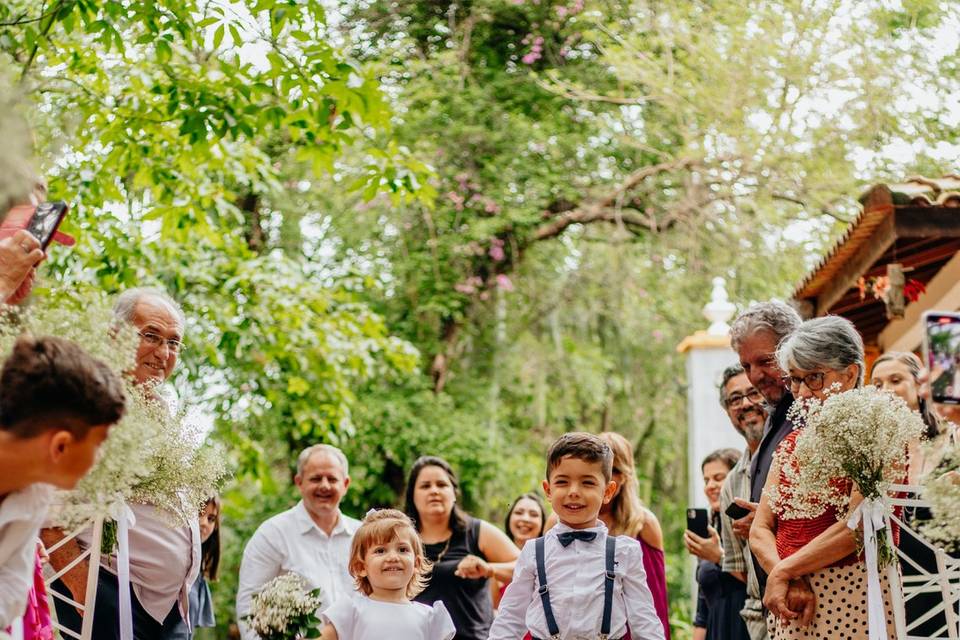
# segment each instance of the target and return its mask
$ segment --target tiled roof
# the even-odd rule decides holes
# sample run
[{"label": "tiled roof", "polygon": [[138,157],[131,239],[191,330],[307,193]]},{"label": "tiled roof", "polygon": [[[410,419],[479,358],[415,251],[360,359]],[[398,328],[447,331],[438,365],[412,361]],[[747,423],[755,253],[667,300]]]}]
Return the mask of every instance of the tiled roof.
[{"label": "tiled roof", "polygon": [[921,176],[914,176],[909,178],[903,183],[887,185],[893,195],[894,205],[933,206],[960,207],[960,175],[955,174],[936,179],[932,179]]},{"label": "tiled roof", "polygon": [[794,298],[800,300],[815,297],[843,267],[849,259],[867,246],[877,229],[897,207],[917,207],[960,208],[960,175],[953,174],[936,179],[914,176],[901,183],[887,185],[878,184],[869,189],[859,198],[864,207],[860,214],[848,227],[844,234],[807,275],[795,291]]}]

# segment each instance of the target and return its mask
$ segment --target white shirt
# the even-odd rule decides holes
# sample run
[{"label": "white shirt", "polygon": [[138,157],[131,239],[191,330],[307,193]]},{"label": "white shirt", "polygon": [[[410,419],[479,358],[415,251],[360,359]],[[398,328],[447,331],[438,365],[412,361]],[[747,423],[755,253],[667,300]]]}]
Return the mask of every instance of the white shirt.
[{"label": "white shirt", "polygon": [[[560,522],[545,535],[545,570],[553,612],[563,640],[595,640],[600,632],[604,599],[606,526],[599,520],[597,526],[587,531],[597,531],[597,537],[590,542],[575,540],[565,548],[559,543],[558,534],[572,529]],[[637,540],[619,535],[616,540],[614,588],[610,638],[619,638],[626,635],[628,624],[633,640],[664,640],[664,628],[656,612],[643,567],[643,551]],[[515,567],[512,581],[507,587],[489,635],[489,640],[517,640],[529,630],[533,637],[550,638],[539,591],[534,542],[530,541],[523,548]]]},{"label": "white shirt", "polygon": [[[188,619],[190,589],[199,574],[201,545],[199,529],[199,518],[192,519],[189,526],[171,526],[173,515],[166,515],[154,505],[132,503],[128,505],[137,520],[129,530],[130,580],[137,599],[149,615],[158,622],[163,622],[175,604],[179,604],[179,610],[184,619]],[[89,548],[92,531],[88,529],[76,537],[81,550]],[[117,570],[116,554],[102,558],[104,568],[116,574]]]},{"label": "white shirt", "polygon": [[397,603],[377,601],[358,593],[338,600],[323,614],[324,621],[335,628],[338,640],[384,640],[390,638],[406,640],[451,640],[456,634],[455,626],[442,601],[429,605],[416,602]]},{"label": "white shirt", "polygon": [[267,582],[280,575],[291,572],[304,576],[311,589],[321,588],[323,601],[321,610],[325,609],[343,596],[355,592],[355,584],[347,569],[353,535],[362,523],[339,512],[338,524],[329,536],[316,525],[301,501],[294,507],[270,518],[258,528],[245,547],[241,562],[236,603],[237,615],[243,640],[256,640],[258,636],[241,620],[249,612],[251,599]]},{"label": "white shirt", "polygon": [[28,593],[33,585],[35,558],[39,531],[45,519],[47,508],[54,495],[54,488],[46,484],[33,484],[9,494],[0,503],[0,632],[25,613]]}]

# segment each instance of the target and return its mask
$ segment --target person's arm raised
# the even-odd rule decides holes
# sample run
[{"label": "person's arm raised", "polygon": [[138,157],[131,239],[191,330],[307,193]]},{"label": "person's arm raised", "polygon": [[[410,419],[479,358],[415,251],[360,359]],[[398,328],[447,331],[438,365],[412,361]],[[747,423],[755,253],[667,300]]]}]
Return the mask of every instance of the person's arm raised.
[{"label": "person's arm raised", "polygon": [[6,238],[0,239],[0,301],[5,301],[11,304],[16,304],[21,300],[12,298],[20,287],[30,276],[34,267],[44,258],[44,253],[40,247],[40,242],[30,233],[21,229],[13,235]]},{"label": "person's arm raised", "polygon": [[487,561],[471,555],[463,559],[457,569],[456,574],[464,578],[493,578],[506,585],[511,581],[515,564],[520,552],[511,540],[502,531],[486,521],[481,521],[478,543],[479,548]]}]

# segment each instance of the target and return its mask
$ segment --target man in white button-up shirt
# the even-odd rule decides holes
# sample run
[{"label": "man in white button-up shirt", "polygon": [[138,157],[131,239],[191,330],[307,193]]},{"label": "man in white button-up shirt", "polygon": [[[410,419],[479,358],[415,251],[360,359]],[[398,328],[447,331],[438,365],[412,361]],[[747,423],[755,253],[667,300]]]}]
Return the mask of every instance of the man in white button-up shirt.
[{"label": "man in white button-up shirt", "polygon": [[348,570],[349,554],[353,536],[360,525],[359,521],[342,514],[339,505],[349,486],[348,463],[342,451],[330,445],[314,445],[304,450],[298,458],[295,483],[303,499],[296,506],[269,519],[260,526],[246,545],[241,563],[236,605],[243,640],[256,640],[259,636],[241,621],[250,611],[251,599],[271,579],[291,571],[303,576],[312,588],[322,588],[323,609],[356,589]]}]

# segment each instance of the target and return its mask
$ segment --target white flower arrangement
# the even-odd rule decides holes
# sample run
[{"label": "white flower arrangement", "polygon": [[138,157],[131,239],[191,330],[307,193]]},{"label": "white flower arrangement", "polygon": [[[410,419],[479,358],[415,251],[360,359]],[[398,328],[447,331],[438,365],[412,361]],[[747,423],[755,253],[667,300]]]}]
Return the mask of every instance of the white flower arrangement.
[{"label": "white flower arrangement", "polygon": [[[909,443],[922,437],[925,428],[920,414],[912,410],[898,397],[870,386],[831,394],[822,402],[816,400],[795,402],[789,417],[803,429],[793,449],[782,447],[775,456],[775,461],[782,469],[790,488],[775,487],[769,495],[772,507],[782,519],[807,519],[821,516],[830,506],[836,509],[838,520],[850,517],[850,490],[854,483],[866,500],[883,500],[889,484],[904,481]],[[887,549],[885,536],[878,540],[881,565],[891,559],[891,550]]]},{"label": "white flower arrangement", "polygon": [[960,446],[955,445],[942,459],[939,465],[922,480],[922,496],[929,503],[933,519],[922,524],[920,528],[924,535],[932,541],[941,544],[949,551],[960,549]]},{"label": "white flower arrangement", "polygon": [[[111,517],[121,502],[151,503],[170,516],[170,526],[186,524],[197,517],[202,505],[226,475],[224,457],[215,447],[204,445],[202,430],[149,395],[149,391],[135,386],[127,379],[126,388],[127,401],[124,417],[110,431],[98,454],[97,462],[72,491],[61,492],[50,515],[57,524],[68,529],[80,526],[98,516]],[[103,361],[120,376],[134,365],[138,337],[132,326],[116,326],[108,299],[98,291],[57,290],[52,292],[27,309],[8,309],[0,319],[0,353],[9,353],[17,336],[25,332],[35,335],[53,335],[74,341],[91,355]]]},{"label": "white flower arrangement", "polygon": [[322,606],[321,589],[310,590],[304,578],[294,573],[288,573],[277,577],[265,584],[261,590],[252,598],[250,612],[242,619],[264,640],[296,640],[319,637],[321,623],[316,611]]}]

